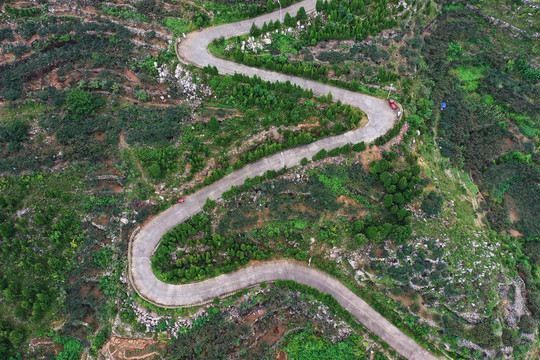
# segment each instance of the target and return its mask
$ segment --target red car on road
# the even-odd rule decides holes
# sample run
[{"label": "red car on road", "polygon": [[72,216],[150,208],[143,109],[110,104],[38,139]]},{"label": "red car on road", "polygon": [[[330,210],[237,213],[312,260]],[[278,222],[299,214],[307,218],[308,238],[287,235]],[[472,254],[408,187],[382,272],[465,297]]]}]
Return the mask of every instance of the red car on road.
[{"label": "red car on road", "polygon": [[389,102],[389,103],[392,109],[397,109],[398,107],[394,99],[390,99]]},{"label": "red car on road", "polygon": [[180,198],[177,202],[179,204],[184,203],[185,199],[184,198]]}]

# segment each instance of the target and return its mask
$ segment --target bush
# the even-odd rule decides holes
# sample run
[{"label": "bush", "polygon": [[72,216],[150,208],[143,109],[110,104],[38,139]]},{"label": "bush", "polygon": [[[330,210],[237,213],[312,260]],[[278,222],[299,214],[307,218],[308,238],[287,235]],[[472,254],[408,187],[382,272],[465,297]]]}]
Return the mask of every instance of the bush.
[{"label": "bush", "polygon": [[142,102],[145,102],[149,100],[149,97],[147,93],[143,90],[138,90],[135,95],[136,95],[137,99]]},{"label": "bush", "polygon": [[433,216],[435,216],[439,214],[442,208],[443,200],[442,196],[438,195],[435,191],[431,191],[426,197],[423,201],[421,205],[422,210],[428,215]]},{"label": "bush", "polygon": [[96,108],[104,104],[104,101],[100,97],[92,95],[92,94],[81,89],[76,89],[69,92],[66,97],[66,103],[68,107],[71,111],[75,118],[79,119],[84,116],[92,114]]},{"label": "bush", "polygon": [[515,336],[512,331],[511,329],[505,328],[504,328],[502,332],[502,339],[503,345],[508,346],[514,346],[518,345],[519,341]]},{"label": "bush", "polygon": [[28,133],[29,125],[20,120],[14,120],[5,125],[0,126],[0,139],[2,142],[9,143],[15,142],[16,143],[24,141],[28,137]]},{"label": "bush", "polygon": [[313,161],[316,161],[324,159],[327,157],[328,153],[325,149],[321,149],[320,151],[315,154],[312,158]]},{"label": "bush", "polygon": [[365,142],[361,142],[356,144],[352,146],[353,151],[357,152],[361,152],[365,150],[366,149],[366,145]]},{"label": "bush", "polygon": [[523,315],[520,319],[518,325],[521,330],[522,331],[529,334],[534,332],[536,328],[536,324],[535,322],[531,317],[527,315]]},{"label": "bush", "polygon": [[304,157],[304,159],[303,157],[300,163],[302,166],[306,166],[308,163],[308,159]]},{"label": "bush", "polygon": [[206,211],[212,210],[217,204],[215,200],[211,200],[210,198],[207,198],[205,204],[203,206],[203,210]]}]

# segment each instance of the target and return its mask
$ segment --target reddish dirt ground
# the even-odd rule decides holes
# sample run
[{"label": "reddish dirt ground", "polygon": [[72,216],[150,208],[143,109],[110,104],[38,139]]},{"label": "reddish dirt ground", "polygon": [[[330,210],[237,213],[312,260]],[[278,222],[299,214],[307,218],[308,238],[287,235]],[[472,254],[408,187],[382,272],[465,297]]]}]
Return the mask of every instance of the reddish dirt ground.
[{"label": "reddish dirt ground", "polygon": [[523,237],[523,234],[517,230],[515,229],[510,229],[509,231],[508,229],[508,233],[513,236],[516,237]]},{"label": "reddish dirt ground", "polygon": [[140,81],[136,75],[130,70],[126,70],[124,73],[128,78],[131,81],[136,83],[140,83]]},{"label": "reddish dirt ground", "polygon": [[109,211],[108,213],[107,211],[103,216],[99,216],[91,220],[95,223],[101,225],[105,225],[109,223],[110,215]]},{"label": "reddish dirt ground", "polygon": [[112,188],[115,193],[120,193],[123,189],[124,188],[120,185],[115,183],[109,182],[103,182],[96,187],[97,189],[101,189],[107,186],[111,188]]},{"label": "reddish dirt ground", "polygon": [[366,171],[369,171],[369,163],[372,161],[376,161],[381,160],[382,156],[381,152],[377,146],[372,146],[367,148],[364,152],[362,152],[360,156],[360,160],[363,166]]},{"label": "reddish dirt ground", "polygon": [[104,346],[101,351],[102,354],[108,358],[114,360],[124,360],[147,359],[151,359],[161,351],[165,349],[166,344],[162,344],[155,340],[151,339],[131,339],[112,336]]},{"label": "reddish dirt ground", "polygon": [[337,203],[344,204],[354,207],[359,207],[359,204],[353,199],[342,195],[337,198]]},{"label": "reddish dirt ground", "polygon": [[104,295],[100,293],[97,287],[98,286],[93,286],[87,283],[82,287],[81,292],[81,297],[86,298],[84,297],[88,297],[91,294],[95,294],[97,298],[97,300],[100,300],[103,296]]}]

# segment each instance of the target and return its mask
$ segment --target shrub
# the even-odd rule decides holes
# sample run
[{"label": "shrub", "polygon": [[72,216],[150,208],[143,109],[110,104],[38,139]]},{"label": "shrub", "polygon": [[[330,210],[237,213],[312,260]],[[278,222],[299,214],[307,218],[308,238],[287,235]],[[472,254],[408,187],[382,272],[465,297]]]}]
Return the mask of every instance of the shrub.
[{"label": "shrub", "polygon": [[410,305],[410,309],[413,313],[418,314],[418,313],[420,310],[420,305],[418,303],[414,303]]},{"label": "shrub", "polygon": [[16,142],[22,142],[28,137],[28,133],[29,125],[20,120],[13,120],[7,124],[0,126],[0,141],[7,143]]},{"label": "shrub", "polygon": [[217,204],[215,200],[211,200],[210,198],[207,198],[205,204],[203,205],[203,209],[204,211],[208,211],[214,208]]},{"label": "shrub", "polygon": [[139,101],[144,102],[148,101],[149,97],[147,93],[143,90],[138,90],[135,95]]},{"label": "shrub", "polygon": [[443,200],[442,196],[438,195],[435,191],[431,191],[426,197],[423,201],[421,205],[422,210],[428,215],[435,216],[439,214],[442,208]]},{"label": "shrub", "polygon": [[104,100],[99,97],[92,94],[81,89],[76,89],[69,92],[66,97],[66,103],[68,107],[71,111],[74,117],[79,119],[84,116],[92,114],[96,108],[104,104]]},{"label": "shrub", "polygon": [[321,149],[320,151],[315,154],[312,158],[313,161],[316,161],[324,159],[327,157],[328,153],[325,149]]},{"label": "shrub", "polygon": [[534,332],[536,328],[536,324],[534,320],[529,316],[527,315],[523,315],[520,319],[519,323],[518,324],[519,328],[525,333],[534,333]]},{"label": "shrub", "polygon": [[361,152],[365,150],[366,149],[366,145],[365,142],[361,142],[354,145],[353,146],[353,151],[357,152]]}]

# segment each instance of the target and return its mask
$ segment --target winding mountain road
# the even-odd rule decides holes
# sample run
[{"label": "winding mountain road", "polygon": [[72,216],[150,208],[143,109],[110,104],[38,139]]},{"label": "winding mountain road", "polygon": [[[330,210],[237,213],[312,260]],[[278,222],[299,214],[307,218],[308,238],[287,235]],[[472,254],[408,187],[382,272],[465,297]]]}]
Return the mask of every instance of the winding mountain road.
[{"label": "winding mountain road", "polygon": [[[369,142],[390,130],[396,120],[396,115],[384,100],[334,87],[314,81],[249,67],[214,57],[206,49],[214,38],[237,36],[248,32],[253,22],[260,27],[266,21],[279,19],[279,10],[257,18],[207,29],[201,32],[190,33],[176,48],[180,61],[202,67],[209,65],[216,66],[222,74],[242,73],[250,76],[255,75],[267,81],[289,81],[302,87],[312,89],[315,95],[325,95],[331,92],[334,100],[360,108],[367,114],[369,122],[362,128],[272,155],[236,171],[186,198],[184,203],[175,205],[155,217],[134,235],[129,245],[129,275],[132,286],[141,297],[150,302],[163,307],[193,306],[210,302],[215,297],[223,297],[264,281],[268,282],[278,279],[291,280],[311,286],[325,293],[330,293],[368,329],[379,336],[405,358],[413,360],[426,360],[437,359],[374,310],[345,286],[327,274],[300,263],[286,260],[266,262],[247,267],[235,272],[193,284],[175,285],[165,283],[156,278],[151,267],[150,259],[165,233],[201,210],[207,198],[218,199],[233,185],[242,185],[247,176],[252,177],[263,174],[266,170],[277,170],[299,164],[302,157],[310,158],[321,149],[330,149],[350,143]],[[282,11],[294,15],[302,5],[308,11],[315,9],[315,0],[304,0]]]}]

